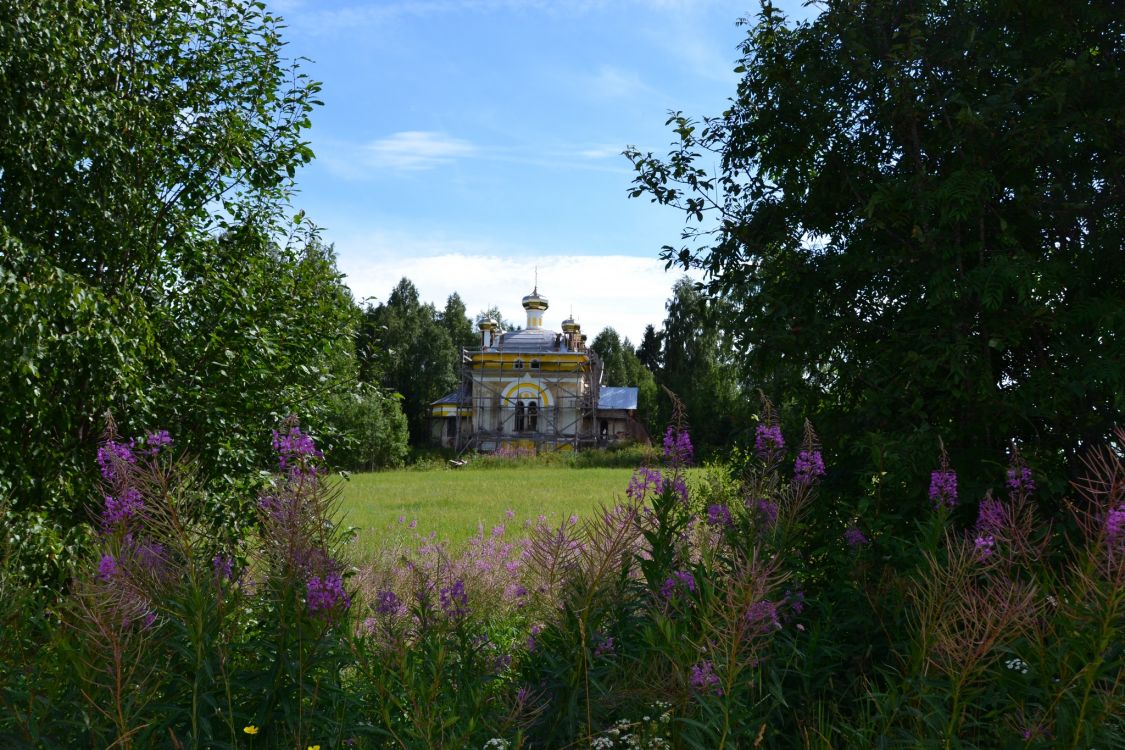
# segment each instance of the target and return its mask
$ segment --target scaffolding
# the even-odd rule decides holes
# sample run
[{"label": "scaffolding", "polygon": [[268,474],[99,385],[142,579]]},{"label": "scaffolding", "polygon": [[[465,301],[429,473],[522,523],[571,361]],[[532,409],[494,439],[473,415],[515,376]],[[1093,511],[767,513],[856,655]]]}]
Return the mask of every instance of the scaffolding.
[{"label": "scaffolding", "polygon": [[[455,446],[459,455],[471,450],[493,452],[505,447],[531,447],[534,451],[557,450],[565,446],[578,450],[595,446],[598,440],[595,417],[603,368],[600,359],[575,336],[570,346],[547,350],[505,349],[501,336],[497,346],[465,348],[461,351],[460,376],[460,396],[455,418]],[[520,394],[523,386],[531,387],[524,377],[533,374],[535,388],[551,398],[530,397],[526,404]],[[583,354],[580,358],[557,357],[561,354]],[[469,419],[462,414],[467,409],[472,414]]]}]

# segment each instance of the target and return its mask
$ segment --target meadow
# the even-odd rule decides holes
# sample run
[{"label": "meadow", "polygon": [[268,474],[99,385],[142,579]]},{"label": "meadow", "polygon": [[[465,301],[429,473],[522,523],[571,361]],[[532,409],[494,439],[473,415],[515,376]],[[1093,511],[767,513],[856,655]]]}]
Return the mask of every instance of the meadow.
[{"label": "meadow", "polygon": [[436,534],[437,538],[457,546],[482,528],[488,529],[504,521],[512,524],[537,523],[543,515],[547,525],[556,525],[574,515],[584,517],[601,505],[613,506],[623,498],[633,470],[617,468],[574,468],[562,466],[519,467],[479,470],[454,470],[438,468],[423,471],[405,470],[353,474],[334,483],[340,492],[341,523],[359,529],[350,553],[358,560],[366,560],[381,543],[408,537]]}]

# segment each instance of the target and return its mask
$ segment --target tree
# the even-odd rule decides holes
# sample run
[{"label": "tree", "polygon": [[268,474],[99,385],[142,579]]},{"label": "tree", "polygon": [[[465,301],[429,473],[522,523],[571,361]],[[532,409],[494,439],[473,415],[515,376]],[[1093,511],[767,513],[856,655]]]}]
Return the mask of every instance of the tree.
[{"label": "tree", "polygon": [[[739,418],[746,410],[738,386],[738,374],[725,349],[724,336],[718,326],[716,309],[721,303],[709,302],[689,278],[683,277],[673,285],[672,296],[666,303],[667,314],[662,331],[663,349],[661,358],[664,363],[656,382],[672,391],[684,402],[694,438],[698,444],[715,447],[726,446],[739,431],[745,429],[745,421]],[[661,419],[667,421],[670,405],[665,403]]]},{"label": "tree", "polygon": [[642,364],[652,372],[658,372],[661,366],[662,337],[654,328],[653,324],[647,324],[641,342],[637,350],[637,356]]},{"label": "tree", "polygon": [[[732,303],[723,323],[735,341],[749,383],[788,398],[822,428],[828,446],[844,450],[834,463],[857,484],[876,469],[890,472],[885,482],[914,497],[943,437],[970,497],[993,481],[1009,440],[1016,439],[1037,469],[1073,468],[1082,447],[1108,440],[1125,407],[1125,255],[1122,251],[1125,160],[1120,127],[1125,120],[1125,17],[1112,2],[1033,3],[870,0],[861,3],[829,2],[812,22],[791,24],[767,1],[743,44],[737,95],[724,115],[698,122],[676,112],[670,119],[678,138],[666,160],[629,150],[637,173],[632,194],[683,210],[689,221],[682,246],[663,249],[667,262],[707,272],[706,294]],[[1066,473],[1052,471],[1056,491],[1062,489]]]},{"label": "tree", "polygon": [[367,308],[357,343],[361,358],[361,370],[379,375],[379,385],[402,396],[402,405],[408,421],[412,441],[416,444],[426,443],[429,435],[430,404],[454,388],[457,383],[457,355],[447,329],[443,326],[433,305],[421,303],[417,289],[409,279],[402,278],[392,291],[386,303]]},{"label": "tree", "polygon": [[611,327],[606,327],[596,336],[590,345],[590,349],[597,354],[602,363],[603,369],[602,379],[604,384],[610,386],[627,386],[633,384],[629,382],[625,359],[625,353],[622,342],[616,330]]},{"label": "tree", "polygon": [[281,56],[280,20],[250,0],[154,0],[139,4],[70,3],[63,0],[0,0],[0,375],[5,395],[0,410],[0,495],[10,495],[16,508],[61,529],[85,519],[96,476],[94,451],[110,409],[125,435],[163,426],[173,432],[180,446],[199,458],[201,478],[225,482],[265,465],[270,426],[293,411],[317,419],[322,397],[350,376],[352,308],[329,249],[320,245],[314,229],[297,227],[287,218],[294,171],[313,156],[302,136],[319,87]]},{"label": "tree", "polygon": [[456,350],[466,347],[479,346],[479,336],[475,330],[472,321],[467,317],[465,305],[458,293],[454,292],[447,299],[446,305],[439,317],[439,321],[449,335]]}]

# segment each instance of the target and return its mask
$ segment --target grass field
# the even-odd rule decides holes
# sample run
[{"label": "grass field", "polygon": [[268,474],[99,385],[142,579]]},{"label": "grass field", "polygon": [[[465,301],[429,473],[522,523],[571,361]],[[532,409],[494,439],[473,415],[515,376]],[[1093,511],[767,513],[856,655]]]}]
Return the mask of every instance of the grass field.
[{"label": "grass field", "polygon": [[355,474],[341,485],[341,507],[344,524],[361,528],[353,552],[361,560],[371,554],[382,543],[408,535],[436,532],[438,537],[456,544],[470,537],[481,523],[486,529],[505,521],[505,511],[512,510],[516,516],[507,522],[510,526],[545,515],[553,525],[573,515],[583,516],[600,505],[612,505],[622,498],[632,473],[630,469],[547,467],[516,467],[509,469],[466,471],[439,469],[428,471],[401,471]]}]

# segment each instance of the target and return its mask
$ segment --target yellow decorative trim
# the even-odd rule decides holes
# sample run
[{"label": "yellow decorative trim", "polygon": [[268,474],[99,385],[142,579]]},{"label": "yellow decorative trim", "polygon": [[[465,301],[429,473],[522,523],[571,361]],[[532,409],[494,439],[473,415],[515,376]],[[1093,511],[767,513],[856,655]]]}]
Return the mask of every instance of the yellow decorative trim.
[{"label": "yellow decorative trim", "polygon": [[537,383],[527,380],[520,380],[513,383],[504,390],[502,394],[505,406],[514,406],[516,400],[523,398],[536,398],[536,394],[532,392],[537,392],[540,402],[540,407],[554,406],[554,400],[550,391]]},{"label": "yellow decorative trim", "polygon": [[459,414],[464,417],[472,417],[472,409],[469,407],[459,407],[449,404],[445,404],[432,407],[431,416],[438,417],[453,417]]}]

